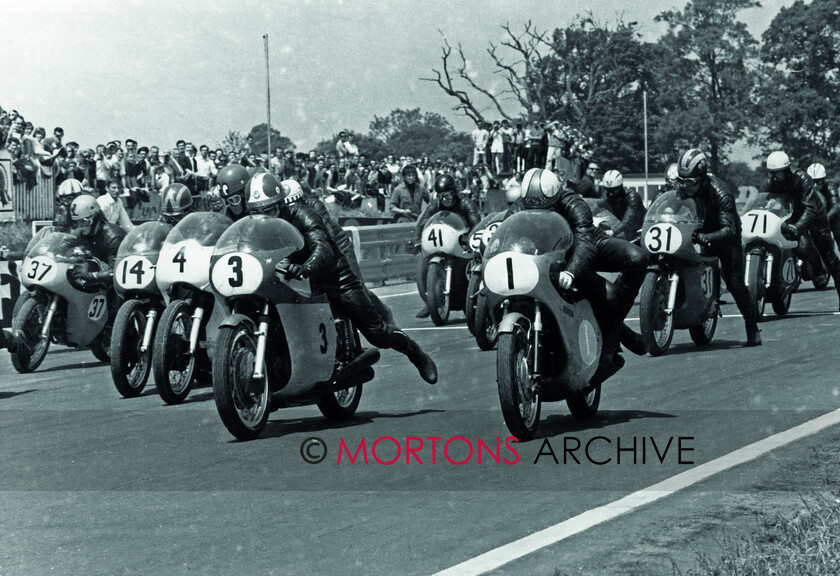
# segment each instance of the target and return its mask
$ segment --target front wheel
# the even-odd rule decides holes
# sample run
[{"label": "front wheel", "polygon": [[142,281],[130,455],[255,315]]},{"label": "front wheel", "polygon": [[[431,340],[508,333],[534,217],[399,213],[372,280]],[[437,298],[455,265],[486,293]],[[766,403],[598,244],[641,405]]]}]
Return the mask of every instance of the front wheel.
[{"label": "front wheel", "polygon": [[531,376],[531,348],[526,327],[523,322],[518,322],[510,333],[500,334],[497,355],[497,379],[500,402],[504,419],[509,430],[520,442],[532,439],[538,427],[541,408],[541,401],[537,387]]},{"label": "front wheel", "polygon": [[317,405],[322,414],[329,420],[333,420],[337,421],[349,419],[354,415],[360,403],[362,392],[362,385],[357,386],[324,394],[321,398]]},{"label": "front wheel", "polygon": [[772,302],[772,307],[775,313],[780,316],[784,316],[788,313],[792,300],[793,289],[792,289],[787,292],[786,296]]},{"label": "front wheel", "polygon": [[25,338],[26,350],[18,350],[11,354],[12,363],[19,373],[28,373],[37,369],[43,361],[48,351],[50,344],[49,334],[46,338],[41,339],[41,330],[47,314],[47,305],[30,295],[20,307],[17,314],[13,319],[12,326],[14,330],[21,330]]},{"label": "front wheel", "polygon": [[214,398],[218,412],[226,428],[239,440],[249,440],[257,438],[267,422],[269,415],[269,391],[267,370],[262,370],[265,375],[260,381],[252,378],[255,366],[257,339],[250,327],[240,323],[237,327],[223,326],[219,329],[216,345],[216,355],[212,367],[212,375]]},{"label": "front wheel", "polygon": [[765,305],[765,263],[763,251],[757,251],[750,254],[748,259],[749,263],[746,273],[746,277],[751,304],[755,307],[756,317],[759,322],[763,320]]},{"label": "front wheel", "polygon": [[640,293],[640,325],[641,333],[652,356],[660,356],[668,350],[673,336],[673,311],[670,315],[666,311],[670,289],[670,284],[667,274],[654,271],[649,271],[645,278]]},{"label": "front wheel", "polygon": [[429,311],[434,324],[441,327],[447,323],[450,312],[451,299],[449,294],[446,291],[446,271],[442,262],[431,262],[429,266],[426,285]]},{"label": "front wheel", "polygon": [[476,300],[475,327],[475,337],[477,344],[481,350],[486,351],[492,350],[496,345],[499,339],[498,326],[495,321],[487,304],[486,296],[482,291]]},{"label": "front wheel", "polygon": [[128,300],[120,307],[115,318],[111,338],[111,369],[112,379],[116,388],[121,395],[126,398],[139,396],[142,392],[146,385],[151,371],[151,346],[143,353],[141,349],[146,328],[148,305],[140,300]]},{"label": "front wheel", "polygon": [[193,321],[190,304],[183,300],[174,300],[163,310],[155,337],[152,363],[156,389],[163,400],[169,405],[182,403],[191,390],[196,362],[195,356],[189,353],[191,327]]}]

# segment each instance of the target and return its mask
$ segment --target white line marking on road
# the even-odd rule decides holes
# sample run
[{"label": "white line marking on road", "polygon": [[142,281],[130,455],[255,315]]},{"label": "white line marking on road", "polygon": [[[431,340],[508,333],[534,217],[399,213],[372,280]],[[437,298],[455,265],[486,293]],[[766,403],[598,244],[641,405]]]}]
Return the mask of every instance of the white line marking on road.
[{"label": "white line marking on road", "polygon": [[413,295],[417,295],[417,291],[415,290],[416,291],[402,293],[383,295],[379,296],[380,299],[390,298],[404,296]]},{"label": "white line marking on road", "polygon": [[400,329],[403,331],[420,331],[443,330],[466,330],[467,326],[464,325],[462,326],[428,327],[403,328]]},{"label": "white line marking on road", "polygon": [[773,435],[643,489],[614,502],[588,511],[550,527],[485,553],[437,573],[435,576],[476,575],[485,573],[538,550],[557,543],[597,525],[613,519],[693,485],[721,472],[753,460],[775,449],[840,423],[840,409],[839,409],[784,431]]}]

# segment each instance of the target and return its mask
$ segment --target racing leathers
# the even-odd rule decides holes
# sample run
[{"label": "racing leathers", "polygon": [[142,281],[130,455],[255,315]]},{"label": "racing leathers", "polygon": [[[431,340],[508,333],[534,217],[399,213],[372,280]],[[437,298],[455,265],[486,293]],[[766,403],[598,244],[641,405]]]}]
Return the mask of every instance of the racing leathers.
[{"label": "racing leathers", "polygon": [[840,195],[837,188],[829,185],[826,179],[814,180],[815,189],[820,195],[824,201],[830,228],[838,247],[840,247]]},{"label": "racing leathers", "polygon": [[640,195],[633,190],[628,190],[621,186],[615,189],[607,189],[605,200],[610,210],[620,222],[618,226],[612,230],[614,236],[625,240],[632,241],[637,237],[637,233],[642,226],[645,212]]}]

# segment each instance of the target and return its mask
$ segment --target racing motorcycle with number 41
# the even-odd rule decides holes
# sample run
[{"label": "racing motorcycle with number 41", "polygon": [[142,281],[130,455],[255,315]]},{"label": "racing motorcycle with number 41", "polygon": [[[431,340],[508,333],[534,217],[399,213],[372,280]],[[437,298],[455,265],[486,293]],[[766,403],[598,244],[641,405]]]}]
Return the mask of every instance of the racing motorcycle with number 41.
[{"label": "racing motorcycle with number 41", "polygon": [[427,275],[423,286],[418,285],[418,289],[425,289],[431,318],[436,325],[441,326],[447,324],[451,310],[464,310],[467,287],[467,263],[472,260],[472,253],[465,250],[466,244],[467,224],[459,214],[445,210],[436,213],[427,222],[421,236],[421,248],[424,258],[429,262]]}]

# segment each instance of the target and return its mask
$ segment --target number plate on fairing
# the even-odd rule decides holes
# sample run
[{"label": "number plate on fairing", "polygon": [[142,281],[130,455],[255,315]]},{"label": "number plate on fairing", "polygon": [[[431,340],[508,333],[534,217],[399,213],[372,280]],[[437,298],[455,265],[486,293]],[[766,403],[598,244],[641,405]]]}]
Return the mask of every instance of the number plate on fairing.
[{"label": "number plate on fairing", "polygon": [[675,254],[681,246],[683,241],[681,232],[676,226],[666,223],[658,223],[650,227],[645,234],[644,245],[649,252],[656,254],[662,253],[669,254]]},{"label": "number plate on fairing", "polygon": [[126,290],[141,290],[146,288],[151,285],[155,277],[155,272],[153,263],[144,256],[136,255],[129,255],[122,259],[116,266],[115,279],[117,284],[122,288]]},{"label": "number plate on fairing", "polygon": [[521,294],[527,294],[537,286],[540,276],[539,268],[533,256],[516,252],[504,252],[495,256],[488,261],[484,270],[484,282],[487,289],[496,294],[507,296]]},{"label": "number plate on fairing", "polygon": [[50,258],[42,256],[32,258],[27,258],[24,263],[23,268],[23,274],[25,278],[25,284],[47,284],[56,278],[56,263]]},{"label": "number plate on fairing", "polygon": [[263,267],[259,260],[251,254],[238,252],[225,255],[218,259],[212,269],[211,279],[213,287],[222,295],[226,297],[245,294],[252,294],[258,289],[263,280]]}]

